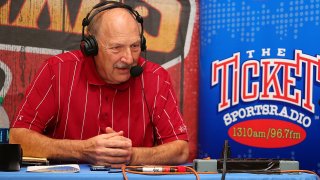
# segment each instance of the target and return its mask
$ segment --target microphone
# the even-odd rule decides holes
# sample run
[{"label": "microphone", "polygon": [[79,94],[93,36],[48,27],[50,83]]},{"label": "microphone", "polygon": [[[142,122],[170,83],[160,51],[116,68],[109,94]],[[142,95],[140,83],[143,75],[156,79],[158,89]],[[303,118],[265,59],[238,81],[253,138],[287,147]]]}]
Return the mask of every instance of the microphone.
[{"label": "microphone", "polygon": [[136,77],[140,75],[143,71],[143,68],[141,66],[137,65],[132,67],[131,66],[130,73],[132,77]]}]

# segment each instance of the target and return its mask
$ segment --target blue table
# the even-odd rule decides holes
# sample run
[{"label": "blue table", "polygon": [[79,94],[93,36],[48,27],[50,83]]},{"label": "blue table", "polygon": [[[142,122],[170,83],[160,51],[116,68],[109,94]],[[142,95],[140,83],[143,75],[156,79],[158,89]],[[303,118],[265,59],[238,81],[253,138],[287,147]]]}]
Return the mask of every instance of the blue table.
[{"label": "blue table", "polygon": [[[63,179],[68,180],[79,179],[83,179],[104,180],[108,179],[123,180],[123,177],[121,173],[109,173],[105,171],[90,171],[89,166],[84,164],[80,166],[80,173],[36,173],[26,172],[26,168],[23,167],[19,172],[0,172],[0,180],[4,180],[8,179],[12,180],[16,179],[21,180],[36,180]],[[294,174],[274,174],[270,175],[264,174],[235,173],[234,173],[226,174],[226,180],[260,180],[258,179],[265,180],[288,180],[286,179],[295,180],[317,180],[317,176],[313,174],[302,173]],[[142,175],[127,173],[128,178],[129,180],[138,179],[164,179],[169,180],[167,179],[180,180],[196,180],[195,175],[191,174],[183,175]],[[201,180],[205,179],[210,180],[221,180],[221,174],[200,174],[200,178]]]}]

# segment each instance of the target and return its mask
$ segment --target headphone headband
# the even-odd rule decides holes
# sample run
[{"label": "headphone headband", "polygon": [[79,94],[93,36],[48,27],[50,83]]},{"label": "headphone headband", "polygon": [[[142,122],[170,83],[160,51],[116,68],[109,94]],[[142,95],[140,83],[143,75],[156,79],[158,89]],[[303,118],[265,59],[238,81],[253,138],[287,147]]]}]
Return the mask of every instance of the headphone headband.
[{"label": "headphone headband", "polygon": [[[93,55],[97,55],[98,51],[98,44],[94,36],[93,35],[85,36],[84,31],[86,26],[88,26],[94,17],[101,12],[112,9],[117,8],[123,8],[128,10],[135,18],[137,22],[141,24],[141,31],[140,35],[141,43],[141,51],[145,51],[146,49],[146,40],[144,36],[143,35],[144,30],[143,25],[143,19],[138,12],[131,7],[125,4],[119,2],[111,1],[102,1],[94,6],[89,12],[83,20],[82,23],[82,39],[80,44],[80,48],[83,53],[88,56]],[[102,7],[105,6],[107,7]]]}]

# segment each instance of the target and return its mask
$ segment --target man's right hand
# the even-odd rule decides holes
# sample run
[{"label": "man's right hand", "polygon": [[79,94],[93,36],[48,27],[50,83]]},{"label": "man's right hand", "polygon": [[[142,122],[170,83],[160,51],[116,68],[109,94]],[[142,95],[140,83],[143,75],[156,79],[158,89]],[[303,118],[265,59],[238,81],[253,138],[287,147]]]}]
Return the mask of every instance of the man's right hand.
[{"label": "man's right hand", "polygon": [[98,165],[111,165],[111,167],[118,168],[127,163],[130,162],[131,157],[132,153],[132,143],[130,139],[123,136],[123,131],[116,132],[110,128],[106,128],[106,133],[91,138],[84,141],[83,159],[91,164]]}]

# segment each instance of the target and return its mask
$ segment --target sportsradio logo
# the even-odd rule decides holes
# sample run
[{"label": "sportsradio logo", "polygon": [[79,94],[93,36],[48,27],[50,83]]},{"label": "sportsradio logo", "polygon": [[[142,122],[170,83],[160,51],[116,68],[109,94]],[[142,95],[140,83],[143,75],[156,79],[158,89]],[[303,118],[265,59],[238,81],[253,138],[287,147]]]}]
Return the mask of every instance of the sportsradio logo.
[{"label": "sportsradio logo", "polygon": [[[257,52],[254,50],[248,50],[245,55],[238,52],[233,54],[233,56],[226,59],[213,61],[211,75],[211,86],[214,88],[220,85],[220,98],[217,107],[218,113],[223,114],[224,125],[229,127],[228,133],[230,137],[243,144],[261,147],[284,147],[296,144],[303,141],[306,136],[306,131],[301,127],[308,128],[312,125],[312,119],[320,117],[315,115],[315,86],[319,87],[320,81],[320,56],[314,57],[304,53],[300,50],[295,50],[294,55],[294,59],[285,59],[286,49],[279,47],[276,51],[278,58],[274,58],[270,57],[270,48],[261,49],[261,60],[254,59],[254,56]],[[240,58],[246,58],[247,60],[240,64]],[[229,109],[233,107],[233,110]]]}]

